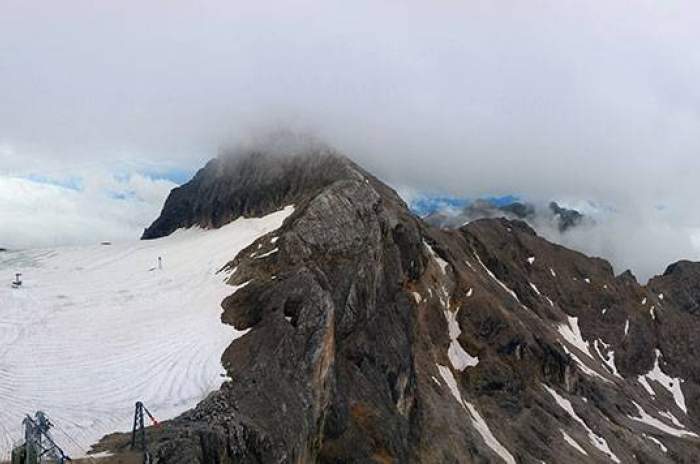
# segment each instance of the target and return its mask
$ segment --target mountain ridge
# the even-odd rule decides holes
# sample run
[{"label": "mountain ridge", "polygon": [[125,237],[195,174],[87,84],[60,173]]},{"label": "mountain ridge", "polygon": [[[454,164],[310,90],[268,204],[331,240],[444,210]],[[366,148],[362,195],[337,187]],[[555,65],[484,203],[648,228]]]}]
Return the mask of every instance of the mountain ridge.
[{"label": "mountain ridge", "polygon": [[172,190],[165,202],[160,216],[144,232],[142,239],[158,238],[169,234],[179,228],[186,228],[196,225],[205,228],[217,228],[239,217],[262,215],[278,209],[281,205],[293,203],[309,193],[320,190],[339,179],[353,176],[362,170],[348,159],[328,148],[323,147],[294,156],[253,151],[214,158],[195,174],[192,180]]},{"label": "mountain ridge", "polygon": [[[344,158],[333,157],[331,174],[320,181],[304,177],[292,187],[279,190],[273,201],[239,202],[224,215],[166,218],[174,204],[164,208],[165,226],[213,226],[227,217],[265,212],[294,200],[295,210],[273,237],[262,237],[231,260],[233,293],[223,301],[223,321],[249,333],[234,342],[221,357],[232,380],[193,409],[154,432],[156,462],[465,462],[694,462],[700,451],[700,365],[692,355],[699,347],[691,335],[700,325],[694,313],[682,308],[698,300],[692,277],[680,296],[672,292],[674,272],[646,287],[625,275],[615,276],[609,263],[547,242],[521,221],[481,219],[455,230],[437,230],[413,215],[395,192]],[[290,157],[288,163],[305,165],[305,158]],[[233,185],[236,175],[219,185]],[[261,160],[252,155],[243,165]]]}]

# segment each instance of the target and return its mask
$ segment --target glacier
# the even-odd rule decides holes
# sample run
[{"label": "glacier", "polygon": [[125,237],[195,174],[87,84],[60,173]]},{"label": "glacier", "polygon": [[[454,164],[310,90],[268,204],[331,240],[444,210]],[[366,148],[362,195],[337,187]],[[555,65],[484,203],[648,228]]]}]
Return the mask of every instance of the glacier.
[{"label": "glacier", "polygon": [[[22,437],[22,418],[39,410],[46,412],[56,426],[53,437],[73,456],[83,455],[88,448],[107,433],[130,430],[135,401],[143,401],[159,420],[172,418],[193,407],[227,379],[220,356],[232,341],[244,334],[221,322],[221,301],[236,289],[226,283],[228,274],[221,269],[242,250],[260,237],[277,229],[294,210],[289,207],[261,218],[241,218],[219,229],[207,230],[196,227],[179,230],[162,239],[100,245],[6,252],[0,254],[0,277],[6,276],[6,284],[0,282],[0,461],[10,455],[12,445]],[[23,273],[23,285],[16,290],[9,285],[16,271]]]}]

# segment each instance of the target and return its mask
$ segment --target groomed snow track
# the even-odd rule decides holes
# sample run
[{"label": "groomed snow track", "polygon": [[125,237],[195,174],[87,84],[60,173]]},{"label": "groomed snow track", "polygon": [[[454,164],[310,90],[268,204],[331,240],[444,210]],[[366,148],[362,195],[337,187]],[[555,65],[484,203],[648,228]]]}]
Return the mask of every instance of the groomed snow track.
[{"label": "groomed snow track", "polygon": [[[280,227],[294,209],[289,207],[262,218],[240,219],[218,230],[182,229],[163,239],[119,244],[9,252],[0,254],[0,277],[5,276],[5,282],[0,281],[0,462],[9,459],[12,443],[21,438],[21,422],[25,414],[44,410],[56,425],[54,436],[72,455],[79,456],[106,433],[130,430],[134,402],[141,399],[160,420],[171,418],[194,406],[224,381],[225,372],[219,359],[226,347],[242,333],[220,323],[221,301],[234,290],[224,283],[227,276],[218,271],[239,252],[259,237]],[[14,290],[10,285],[15,272],[23,272],[24,285]],[[64,432],[77,441],[78,447],[64,436]],[[163,268],[158,270],[158,257],[162,257]]]}]

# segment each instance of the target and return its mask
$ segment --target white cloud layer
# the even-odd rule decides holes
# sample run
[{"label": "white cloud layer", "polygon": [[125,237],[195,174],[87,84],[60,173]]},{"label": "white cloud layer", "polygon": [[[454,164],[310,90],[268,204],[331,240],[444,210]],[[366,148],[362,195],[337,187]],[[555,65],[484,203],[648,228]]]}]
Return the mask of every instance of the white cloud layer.
[{"label": "white cloud layer", "polygon": [[[553,198],[582,199],[611,207],[618,213],[595,239],[575,244],[614,260],[618,268],[631,267],[641,275],[661,271],[671,258],[697,256],[697,231],[700,227],[697,199],[700,195],[700,52],[699,3],[688,0],[661,2],[648,0],[575,2],[567,0],[436,2],[415,1],[355,2],[306,0],[242,2],[188,1],[121,2],[4,0],[0,12],[0,174],[16,176],[30,172],[55,177],[71,177],[77,169],[105,171],[104,165],[129,162],[196,168],[221,146],[255,128],[272,124],[313,131],[393,184],[411,189],[469,196],[512,193],[543,202]],[[34,230],[39,230],[40,216],[35,216]]]},{"label": "white cloud layer", "polygon": [[622,212],[590,207],[579,209],[593,219],[592,223],[586,222],[563,233],[553,224],[535,224],[539,234],[550,240],[593,256],[603,257],[611,262],[616,272],[620,273],[628,269],[632,270],[643,284],[650,278],[663,272],[667,265],[682,259],[700,260],[700,244],[697,240],[700,228],[689,224],[669,211],[650,208],[638,215],[634,209]]},{"label": "white cloud layer", "polygon": [[166,180],[154,180],[136,174],[121,180],[93,173],[85,186],[79,189],[18,177],[0,176],[0,247],[10,249],[91,243],[132,239],[139,237],[143,230],[157,215],[167,194],[176,185]]}]

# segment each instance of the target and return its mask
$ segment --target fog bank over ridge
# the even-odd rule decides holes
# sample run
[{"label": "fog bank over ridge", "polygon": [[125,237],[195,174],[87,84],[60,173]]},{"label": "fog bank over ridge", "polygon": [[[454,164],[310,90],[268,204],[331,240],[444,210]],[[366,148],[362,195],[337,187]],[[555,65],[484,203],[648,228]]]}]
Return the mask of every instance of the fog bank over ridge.
[{"label": "fog bank over ridge", "polygon": [[[700,58],[697,2],[593,2],[585,4],[548,1],[529,3],[321,2],[314,0],[246,3],[200,2],[98,4],[76,0],[59,3],[9,0],[0,5],[0,129],[1,247],[29,229],[34,244],[77,243],[111,235],[136,236],[156,215],[173,180],[147,175],[152,167],[194,172],[221,149],[271,127],[313,133],[401,191],[404,195],[435,194],[472,198],[513,194],[533,201],[593,204],[599,209],[596,227],[558,238],[565,245],[611,259],[618,271],[630,268],[642,279],[662,271],[668,263],[681,258],[700,259],[700,214],[697,210],[700,139]],[[72,214],[60,214],[35,205],[45,187],[40,178],[61,182],[77,177],[86,185],[106,185],[97,189],[55,187],[51,196]],[[158,195],[109,197],[115,166],[128,166],[125,176],[146,179],[140,188]],[[111,207],[100,208],[106,196]]]},{"label": "fog bank over ridge", "polygon": [[[575,226],[563,228],[559,217],[552,214],[550,200],[531,200],[509,196],[494,199],[508,205],[516,201],[533,209],[526,218],[493,208],[485,212],[477,210],[465,215],[461,206],[454,206],[465,202],[467,210],[472,201],[439,196],[436,202],[436,215],[425,215],[426,220],[438,226],[458,227],[465,223],[485,217],[503,217],[516,220],[524,220],[534,228],[539,235],[551,241],[592,256],[597,256],[609,260],[618,274],[631,269],[642,284],[650,278],[662,273],[669,264],[683,259],[700,260],[700,229],[693,227],[679,228],[670,222],[663,208],[651,209],[647,218],[634,211],[618,210],[608,205],[603,205],[583,200],[559,200],[560,206],[580,213],[584,216]],[[411,205],[420,205],[416,212],[420,213],[432,197],[403,190],[403,195]]]}]

